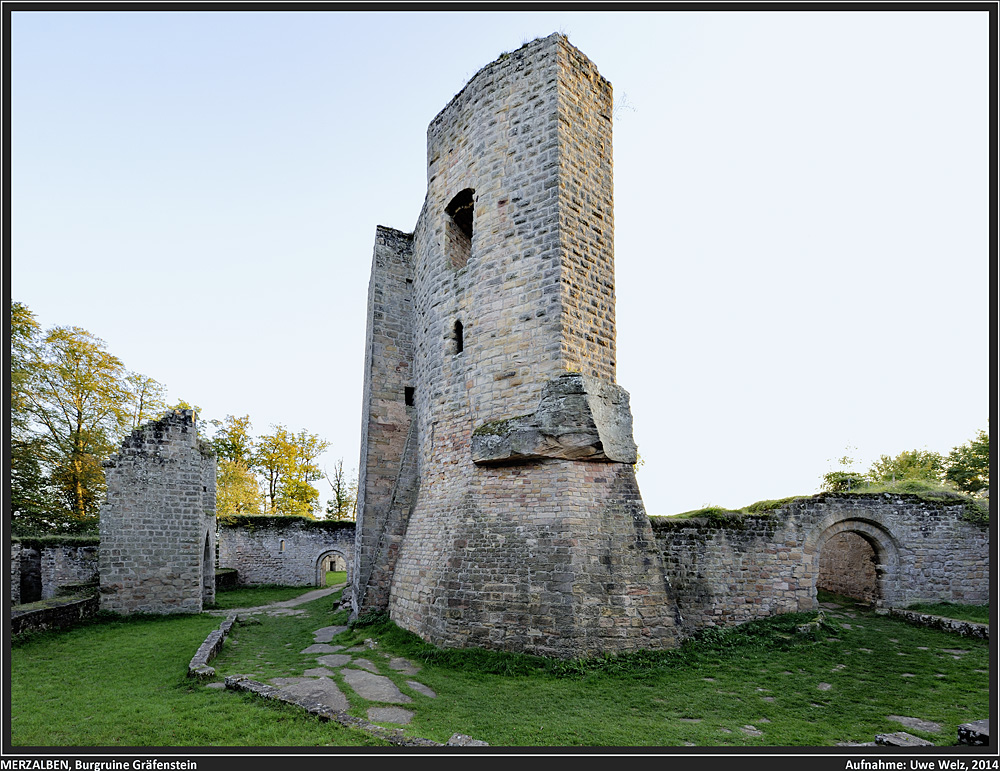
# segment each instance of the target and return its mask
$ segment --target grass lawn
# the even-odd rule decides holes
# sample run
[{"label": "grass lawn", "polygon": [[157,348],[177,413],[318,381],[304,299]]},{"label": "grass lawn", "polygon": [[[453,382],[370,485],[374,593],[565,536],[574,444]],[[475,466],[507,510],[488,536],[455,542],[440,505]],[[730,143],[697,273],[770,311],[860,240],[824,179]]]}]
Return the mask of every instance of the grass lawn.
[{"label": "grass lawn", "polygon": [[[350,629],[332,642],[348,646],[376,639],[372,660],[402,655],[421,667],[417,676],[379,667],[402,687],[413,678],[434,690],[438,697],[415,695],[407,734],[445,742],[456,731],[498,746],[614,746],[832,746],[840,742],[870,742],[876,734],[905,730],[942,746],[955,745],[958,724],[990,716],[989,642],[916,626],[860,608],[839,597],[823,597],[843,604],[829,611],[818,633],[798,634],[795,626],[817,617],[815,613],[782,616],[724,631],[713,631],[675,651],[639,654],[588,662],[556,661],[486,651],[435,649],[383,619]],[[186,677],[187,662],[220,618],[204,615],[112,619],[15,641],[12,650],[12,742],[14,746],[375,746],[377,742],[362,734],[255,697],[209,687]],[[248,674],[259,680],[300,675],[317,662],[299,652],[312,643],[314,629],[347,621],[336,594],[301,606],[305,615],[255,618],[260,622],[236,626],[215,661],[218,682],[227,674]],[[370,704],[357,697],[337,672],[334,677],[351,700],[351,714],[364,718]],[[940,723],[940,730],[909,729],[889,716],[910,717]]]}]

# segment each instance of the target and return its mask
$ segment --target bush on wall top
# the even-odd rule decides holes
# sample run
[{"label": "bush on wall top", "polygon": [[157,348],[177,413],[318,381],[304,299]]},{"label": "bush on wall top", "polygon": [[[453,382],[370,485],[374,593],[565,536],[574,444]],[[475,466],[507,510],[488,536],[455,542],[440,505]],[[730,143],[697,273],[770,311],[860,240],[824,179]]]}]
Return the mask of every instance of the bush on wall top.
[{"label": "bush on wall top", "polygon": [[282,530],[297,526],[306,528],[333,531],[355,527],[355,521],[333,520],[318,520],[302,516],[290,515],[234,515],[219,519],[219,525],[223,527],[241,527],[252,531],[262,529]]}]

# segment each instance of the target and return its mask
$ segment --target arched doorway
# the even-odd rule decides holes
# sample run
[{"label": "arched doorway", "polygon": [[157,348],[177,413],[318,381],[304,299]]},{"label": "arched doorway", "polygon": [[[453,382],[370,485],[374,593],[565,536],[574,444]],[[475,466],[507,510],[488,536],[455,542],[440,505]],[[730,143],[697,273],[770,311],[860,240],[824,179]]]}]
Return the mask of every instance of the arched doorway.
[{"label": "arched doorway", "polygon": [[316,565],[316,585],[321,587],[329,585],[327,579],[330,573],[336,574],[343,573],[343,577],[335,575],[332,579],[334,583],[351,582],[351,562],[349,554],[345,550],[337,549],[331,549],[319,554]]},{"label": "arched doorway", "polygon": [[812,556],[812,575],[814,589],[823,589],[851,597],[872,605],[894,605],[900,595],[899,578],[899,546],[894,536],[883,524],[872,520],[831,515],[818,525],[806,542],[805,551]]},{"label": "arched doorway", "polygon": [[850,597],[864,603],[874,605],[881,599],[877,571],[878,561],[875,548],[865,537],[849,530],[837,534],[828,539],[820,552],[819,569],[816,586],[818,590],[823,590]]}]

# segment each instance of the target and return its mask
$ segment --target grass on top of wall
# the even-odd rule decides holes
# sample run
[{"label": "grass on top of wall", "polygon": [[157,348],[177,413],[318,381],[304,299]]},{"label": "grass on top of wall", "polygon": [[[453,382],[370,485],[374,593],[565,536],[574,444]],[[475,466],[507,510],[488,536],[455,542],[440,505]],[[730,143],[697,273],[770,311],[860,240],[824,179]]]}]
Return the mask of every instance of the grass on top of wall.
[{"label": "grass on top of wall", "polygon": [[[989,643],[879,615],[842,598],[823,594],[824,612],[789,614],[728,629],[712,629],[678,649],[583,661],[556,661],[499,652],[434,648],[381,616],[351,627],[331,642],[351,648],[369,639],[376,643],[362,655],[412,697],[413,722],[403,728],[405,734],[445,742],[456,731],[487,742],[493,747],[835,746],[838,742],[872,742],[876,734],[905,730],[945,747],[955,745],[959,724],[990,716]],[[205,615],[108,620],[15,643],[12,652],[12,742],[14,746],[301,746],[377,744],[368,737],[260,698],[210,687],[186,677],[187,662],[220,619]],[[236,625],[215,661],[216,684],[229,674],[247,674],[260,681],[299,675],[316,664],[315,655],[302,654],[319,627],[348,623],[336,593],[296,607],[301,615],[256,615],[251,623]],[[363,718],[372,704],[357,697],[336,667],[332,677],[351,701],[350,714]],[[890,716],[905,716],[940,723],[940,730],[909,729]],[[395,656],[404,656],[421,668],[416,675],[396,671],[387,664]],[[437,698],[415,693],[405,682],[414,678],[432,689]],[[820,620],[804,634],[797,626]]]}]

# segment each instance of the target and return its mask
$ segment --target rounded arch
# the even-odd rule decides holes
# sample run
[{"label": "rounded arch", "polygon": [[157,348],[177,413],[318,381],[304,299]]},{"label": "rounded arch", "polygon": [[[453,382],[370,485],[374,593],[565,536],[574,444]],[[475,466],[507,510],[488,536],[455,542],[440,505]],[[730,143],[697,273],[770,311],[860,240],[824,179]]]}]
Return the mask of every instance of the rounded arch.
[{"label": "rounded arch", "polygon": [[315,565],[315,585],[322,587],[325,581],[326,567],[329,560],[333,557],[341,558],[346,566],[347,580],[349,586],[353,579],[353,549],[347,546],[342,547],[336,546],[327,548],[318,555]]},{"label": "rounded arch", "polygon": [[809,564],[813,598],[816,594],[817,583],[821,573],[821,557],[825,548],[836,548],[835,544],[841,543],[847,538],[860,538],[871,551],[874,571],[874,604],[895,604],[900,591],[900,543],[894,534],[884,525],[874,520],[847,515],[831,515],[818,524],[806,539],[804,551]]}]

